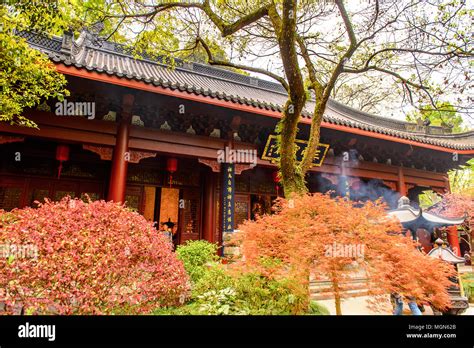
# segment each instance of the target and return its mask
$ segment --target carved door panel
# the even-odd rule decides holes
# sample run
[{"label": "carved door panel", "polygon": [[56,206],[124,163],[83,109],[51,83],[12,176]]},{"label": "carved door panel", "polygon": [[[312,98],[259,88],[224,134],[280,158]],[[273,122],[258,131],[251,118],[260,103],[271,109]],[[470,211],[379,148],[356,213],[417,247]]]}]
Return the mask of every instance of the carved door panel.
[{"label": "carved door panel", "polygon": [[53,199],[53,189],[52,180],[46,179],[41,179],[33,178],[28,180],[27,191],[27,195],[25,199],[24,204],[26,206],[36,207],[37,205],[33,202],[37,201],[44,204],[44,198]]},{"label": "carved door panel", "polygon": [[201,207],[200,196],[200,189],[181,189],[181,199],[180,201],[181,205],[179,211],[179,224],[178,228],[179,236],[179,243],[181,244],[188,240],[198,240],[200,237],[200,211]]},{"label": "carved door panel", "polygon": [[101,183],[81,182],[79,185],[79,197],[84,200],[86,201],[86,194],[90,199],[92,201],[98,200],[104,198],[104,185]]},{"label": "carved door panel", "polygon": [[104,198],[103,197],[103,187],[102,183],[86,182],[67,180],[57,180],[53,182],[53,189],[52,200],[58,201],[64,197],[69,196],[73,198],[77,197],[86,201],[86,194],[92,201]]},{"label": "carved door panel", "polygon": [[235,225],[234,228],[238,230],[238,226],[246,220],[250,219],[250,195],[244,194],[236,194],[235,197],[235,204],[234,221]]},{"label": "carved door panel", "polygon": [[135,186],[127,185],[125,195],[126,206],[142,214],[143,213],[143,209],[142,205],[143,201],[143,187],[141,186]]},{"label": "carved door panel", "polygon": [[15,208],[24,206],[27,195],[26,192],[26,183],[25,179],[20,178],[0,178],[0,209],[4,210],[9,211]]},{"label": "carved door panel", "polygon": [[0,178],[0,209],[10,210],[14,208],[27,206],[36,207],[35,201],[43,203],[45,198],[55,201],[57,201],[68,195],[72,197],[79,197],[85,200],[85,193],[93,200],[95,200],[103,198],[103,187],[102,183],[86,182],[82,182],[67,180],[32,178]]},{"label": "carved door panel", "polygon": [[73,198],[77,197],[79,189],[79,184],[80,183],[71,181],[65,180],[56,180],[52,182],[53,186],[52,200],[56,201],[60,201],[63,198],[67,196]]}]

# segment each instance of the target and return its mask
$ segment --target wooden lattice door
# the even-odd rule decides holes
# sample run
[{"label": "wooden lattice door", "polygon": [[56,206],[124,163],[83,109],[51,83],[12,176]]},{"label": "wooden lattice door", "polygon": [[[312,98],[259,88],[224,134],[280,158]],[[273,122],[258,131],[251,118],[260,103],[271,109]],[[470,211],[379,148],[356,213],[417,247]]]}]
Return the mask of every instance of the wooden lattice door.
[{"label": "wooden lattice door", "polygon": [[200,193],[199,189],[182,189],[181,194],[179,214],[179,225],[178,229],[179,233],[179,243],[181,244],[188,240],[198,240],[200,237],[200,209],[201,211]]}]

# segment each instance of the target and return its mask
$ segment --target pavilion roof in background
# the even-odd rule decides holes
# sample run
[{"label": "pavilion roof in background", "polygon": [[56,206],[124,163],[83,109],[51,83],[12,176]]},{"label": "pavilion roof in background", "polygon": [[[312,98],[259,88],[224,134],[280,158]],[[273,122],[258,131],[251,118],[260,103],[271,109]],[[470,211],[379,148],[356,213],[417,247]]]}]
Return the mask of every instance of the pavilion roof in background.
[{"label": "pavilion roof in background", "polygon": [[397,209],[391,210],[387,212],[388,216],[395,217],[399,220],[403,227],[416,231],[416,229],[421,228],[431,231],[435,228],[445,227],[449,226],[460,225],[464,223],[466,216],[463,216],[455,218],[448,218],[432,212],[425,211],[420,208],[415,208],[410,205],[410,200],[406,197],[401,197],[399,200]]},{"label": "pavilion roof in background", "polygon": [[[128,52],[125,46],[110,42],[94,40],[91,33],[86,31],[77,41],[69,35],[62,37],[49,37],[29,32],[20,33],[32,47],[45,53],[55,63],[128,79],[135,80],[173,90],[219,99],[231,103],[236,103],[267,110],[280,111],[287,99],[286,90],[279,84],[199,63],[186,62],[176,58],[173,69],[161,61],[144,56],[137,58]],[[474,131],[452,135],[447,128],[432,126],[423,126],[390,118],[383,117],[363,112],[344,105],[334,100],[329,100],[323,121],[333,124],[345,126],[375,133],[383,134],[426,144],[434,145],[455,150],[474,150]],[[308,101],[302,117],[310,119],[314,101]]]}]

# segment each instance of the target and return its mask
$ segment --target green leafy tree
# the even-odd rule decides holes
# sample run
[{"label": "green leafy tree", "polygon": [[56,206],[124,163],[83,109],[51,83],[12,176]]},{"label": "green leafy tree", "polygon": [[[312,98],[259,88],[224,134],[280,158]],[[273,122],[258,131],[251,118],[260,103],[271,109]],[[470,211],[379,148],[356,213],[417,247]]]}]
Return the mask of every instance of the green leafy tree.
[{"label": "green leafy tree", "polygon": [[429,121],[431,126],[439,126],[452,128],[452,131],[455,133],[463,132],[468,130],[468,127],[465,126],[463,117],[458,113],[456,108],[449,102],[437,102],[435,106],[429,105],[422,105],[416,110],[412,112],[407,114],[406,119],[411,122],[416,122],[420,119],[424,121]]},{"label": "green leafy tree", "polygon": [[[418,110],[409,113],[406,117],[408,121],[415,122],[418,120],[429,121],[431,125],[451,128],[454,133],[464,132],[470,130],[464,124],[464,120],[455,107],[450,102],[438,102],[435,107],[428,105],[421,105]],[[470,160],[466,164],[456,169],[452,170],[448,173],[450,182],[451,191],[455,193],[461,193],[469,195],[473,195],[474,179],[474,160]],[[423,206],[428,207],[438,202],[441,199],[432,191],[427,191],[420,196],[420,202]]]},{"label": "green leafy tree", "polygon": [[452,192],[466,195],[470,197],[474,198],[474,159],[470,159],[466,164],[467,165],[460,166],[460,169],[456,169],[449,172],[449,177],[451,189]]},{"label": "green leafy tree", "polygon": [[57,30],[61,22],[56,7],[51,3],[46,3],[42,6],[35,6],[33,2],[20,2],[15,6],[0,5],[0,12],[1,19],[0,28],[0,83],[2,87],[0,93],[0,121],[23,126],[36,127],[36,124],[22,115],[24,109],[32,107],[49,98],[62,98],[69,93],[65,88],[67,82],[64,76],[58,73],[48,58],[40,52],[29,47],[26,40],[15,35],[16,32],[28,29],[33,30],[45,30],[51,32]]}]

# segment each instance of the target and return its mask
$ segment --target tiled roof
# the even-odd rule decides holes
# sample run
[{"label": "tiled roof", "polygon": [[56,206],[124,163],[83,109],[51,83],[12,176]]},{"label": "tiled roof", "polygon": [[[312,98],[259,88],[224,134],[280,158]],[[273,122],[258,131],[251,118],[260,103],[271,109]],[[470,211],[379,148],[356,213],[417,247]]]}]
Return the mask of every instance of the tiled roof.
[{"label": "tiled roof", "polygon": [[[121,45],[109,42],[99,44],[90,38],[90,33],[86,32],[76,41],[69,36],[60,37],[46,37],[31,33],[21,33],[33,47],[45,53],[54,62],[120,77],[136,80],[170,89],[201,95],[268,110],[280,111],[287,99],[286,92],[280,84],[240,74],[203,64],[175,60],[175,67],[171,68],[158,60],[152,60],[147,57],[135,58]],[[324,116],[326,122],[397,137],[456,150],[474,150],[474,131],[456,134],[447,134],[443,128],[430,126],[424,127],[415,124],[369,114],[346,106],[334,100],[329,100]],[[303,117],[310,118],[314,103],[308,100]]]}]

